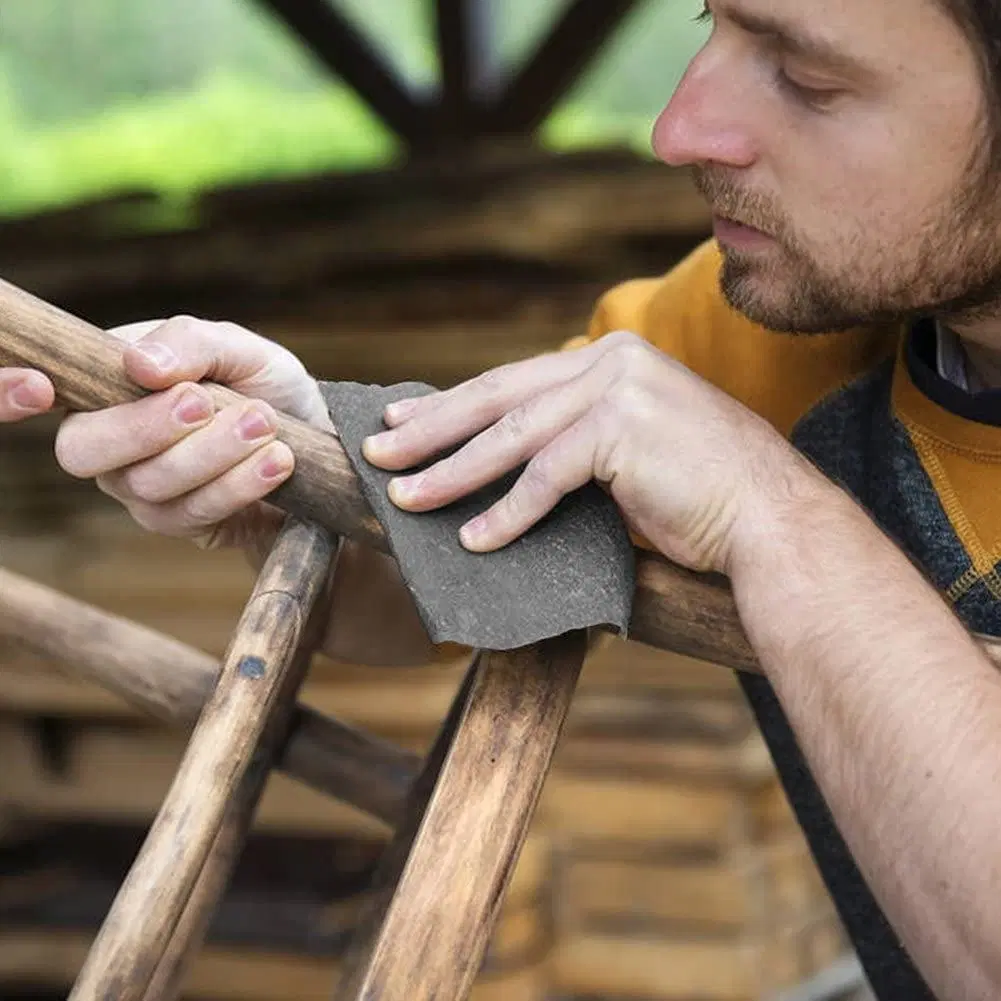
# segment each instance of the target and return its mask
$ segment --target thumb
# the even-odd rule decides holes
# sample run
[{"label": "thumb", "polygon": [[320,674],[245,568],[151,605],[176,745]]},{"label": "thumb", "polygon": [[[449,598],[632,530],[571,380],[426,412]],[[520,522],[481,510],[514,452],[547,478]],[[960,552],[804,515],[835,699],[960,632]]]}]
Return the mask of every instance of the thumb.
[{"label": "thumb", "polygon": [[130,342],[124,353],[126,372],[140,385],[151,390],[165,390],[182,381],[214,381],[249,397],[264,400],[278,410],[327,430],[332,430],[329,414],[316,382],[292,353],[277,343],[236,324],[180,316],[164,321],[151,321],[119,328],[112,332]]}]

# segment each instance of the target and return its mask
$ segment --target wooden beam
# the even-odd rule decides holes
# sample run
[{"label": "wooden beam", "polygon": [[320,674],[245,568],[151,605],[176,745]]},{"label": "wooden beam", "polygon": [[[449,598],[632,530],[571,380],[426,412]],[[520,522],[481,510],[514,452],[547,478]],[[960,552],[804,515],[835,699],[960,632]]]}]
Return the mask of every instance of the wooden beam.
[{"label": "wooden beam", "polygon": [[492,83],[493,58],[491,42],[495,0],[435,0],[436,32],[441,74],[438,108],[438,130],[442,138],[468,138],[476,135],[482,126],[483,116],[477,112]]},{"label": "wooden beam", "polygon": [[323,64],[356,91],[389,128],[408,144],[415,145],[427,140],[430,123],[427,107],[410,93],[406,84],[367,40],[334,5],[333,0],[255,0],[262,6],[281,19]]},{"label": "wooden beam", "polygon": [[638,0],[573,0],[572,4],[507,88],[492,110],[488,126],[491,132],[503,134],[528,133],[540,126],[559,101],[580,76],[628,14],[636,7]]}]

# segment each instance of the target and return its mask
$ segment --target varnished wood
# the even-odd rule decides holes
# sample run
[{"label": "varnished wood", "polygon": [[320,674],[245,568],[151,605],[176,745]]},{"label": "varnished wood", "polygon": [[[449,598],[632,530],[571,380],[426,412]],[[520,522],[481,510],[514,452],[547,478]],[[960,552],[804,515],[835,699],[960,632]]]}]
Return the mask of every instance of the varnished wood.
[{"label": "varnished wood", "polygon": [[337,994],[337,1001],[436,1001],[465,1001],[478,974],[507,886],[543,786],[571,702],[586,649],[584,633],[574,633],[511,653],[480,653],[468,689],[457,698],[457,725],[446,724],[437,751],[444,754],[439,768],[435,760],[427,778],[437,777],[425,808],[420,810],[423,794],[413,799],[414,815],[421,813],[415,832],[404,831],[387,863],[387,883],[400,870],[391,899],[384,901],[376,917],[377,931],[355,947]]},{"label": "varnished wood", "polygon": [[[250,772],[267,769],[308,664],[308,657],[298,656],[317,600],[326,592],[335,543],[325,530],[290,519],[280,534],[262,570],[229,646],[216,688],[201,714],[174,780],[138,856],[115,899],[69,997],[73,1001],[142,1001],[196,884],[209,858],[235,794],[258,797],[262,780]],[[197,932],[203,919],[199,907],[210,901],[197,900],[189,932]],[[218,866],[228,867],[233,846],[219,845]],[[249,817],[232,814],[244,826]]]},{"label": "varnished wood", "polygon": [[[195,722],[218,679],[220,664],[215,658],[160,632],[94,607],[0,567],[0,634],[16,639],[30,649],[61,664],[64,669],[116,693],[137,708],[165,722],[186,726]],[[392,825],[397,822],[407,791],[420,765],[417,756],[301,704],[296,708],[278,767],[291,776]]]},{"label": "varnished wood", "polygon": [[[6,282],[0,282],[0,364],[33,366],[51,376],[61,400],[76,409],[96,409],[135,399],[142,391],[130,384],[123,374],[120,343],[97,328]],[[637,549],[637,584],[629,633],[633,640],[737,670],[760,674],[760,667],[737,615],[733,596],[724,577],[692,573],[653,553]],[[356,477],[337,438],[287,416],[282,416],[278,434],[296,453],[296,469],[289,481],[269,497],[285,511],[385,552],[389,550],[382,527],[363,498]],[[243,397],[223,386],[208,386],[219,406]],[[997,644],[984,640],[986,650],[996,663],[1001,663]]]}]

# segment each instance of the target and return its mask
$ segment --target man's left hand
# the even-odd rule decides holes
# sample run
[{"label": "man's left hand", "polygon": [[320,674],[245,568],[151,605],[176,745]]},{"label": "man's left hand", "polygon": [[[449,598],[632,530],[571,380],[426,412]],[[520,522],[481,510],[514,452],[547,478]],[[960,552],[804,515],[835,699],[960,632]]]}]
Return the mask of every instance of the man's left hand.
[{"label": "man's left hand", "polygon": [[488,552],[510,543],[548,513],[563,496],[594,479],[611,493],[630,528],[669,558],[693,569],[726,571],[743,539],[767,525],[769,506],[783,501],[801,478],[811,476],[811,468],[770,424],[634,334],[616,331],[581,349],[550,354],[497,368],[452,389],[389,405],[384,415],[388,430],[365,440],[362,453],[373,465],[395,472],[409,470],[464,442],[459,450],[416,474],[392,479],[389,496],[402,509],[419,513],[447,505],[527,462],[514,487],[492,507],[463,527],[461,541],[471,551]]}]

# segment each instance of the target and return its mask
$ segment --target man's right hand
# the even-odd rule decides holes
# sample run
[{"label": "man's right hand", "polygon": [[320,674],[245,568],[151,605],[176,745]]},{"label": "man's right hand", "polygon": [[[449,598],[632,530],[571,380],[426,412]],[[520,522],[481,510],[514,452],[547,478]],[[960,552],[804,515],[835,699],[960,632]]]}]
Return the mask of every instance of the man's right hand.
[{"label": "man's right hand", "polygon": [[[295,458],[288,446],[276,439],[276,409],[333,433],[334,429],[318,386],[297,357],[276,343],[235,324],[182,317],[118,327],[109,332],[125,341],[124,360],[126,375],[152,393],[138,401],[65,417],[56,434],[56,456],[61,468],[76,478],[94,479],[99,488],[122,504],[140,526],[157,534],[187,538],[202,548],[240,546],[258,564],[274,539],[285,515],[264,498],[291,475]],[[432,655],[429,642],[398,576],[394,562],[376,553],[352,547],[341,556],[353,580],[334,589],[335,616],[324,649],[333,656],[375,663],[420,663]],[[43,374],[22,369],[0,369],[0,422],[13,422],[51,410],[54,398],[53,386]],[[226,385],[249,399],[216,412],[201,379]]]}]

